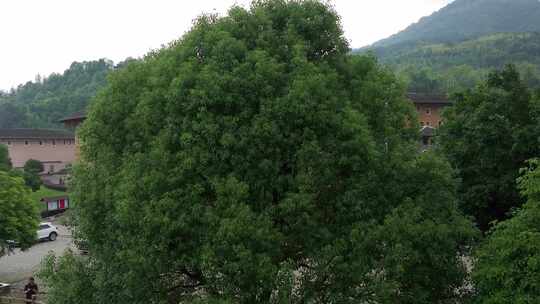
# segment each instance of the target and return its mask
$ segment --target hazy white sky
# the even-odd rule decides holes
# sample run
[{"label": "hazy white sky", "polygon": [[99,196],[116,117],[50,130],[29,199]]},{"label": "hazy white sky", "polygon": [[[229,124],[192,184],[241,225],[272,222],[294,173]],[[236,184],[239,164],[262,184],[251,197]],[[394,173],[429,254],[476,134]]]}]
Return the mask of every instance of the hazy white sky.
[{"label": "hazy white sky", "polygon": [[[138,57],[179,37],[191,27],[192,20],[202,13],[214,12],[225,13],[232,4],[248,5],[251,0],[203,0],[191,1],[169,0],[0,0],[0,89],[6,90],[17,85],[34,79],[38,73],[45,76],[53,72],[62,72],[74,61],[80,61],[107,58],[117,62],[129,57]],[[441,8],[453,0],[332,0],[341,17],[346,36],[352,47],[360,47],[377,41],[403,29],[412,22]]]}]

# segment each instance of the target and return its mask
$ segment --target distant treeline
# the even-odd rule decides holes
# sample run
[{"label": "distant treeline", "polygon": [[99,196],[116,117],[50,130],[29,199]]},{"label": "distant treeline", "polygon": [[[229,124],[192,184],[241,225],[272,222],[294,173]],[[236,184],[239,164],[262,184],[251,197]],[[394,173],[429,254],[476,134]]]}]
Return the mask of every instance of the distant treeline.
[{"label": "distant treeline", "polygon": [[377,48],[372,50],[382,63],[389,65],[408,83],[411,91],[446,93],[457,91],[471,87],[483,80],[490,71],[503,68],[507,64],[514,64],[522,76],[527,85],[531,87],[540,87],[540,33],[503,33],[489,35],[478,38],[457,43],[432,44],[424,43],[408,44],[383,48]]},{"label": "distant treeline", "polygon": [[111,60],[101,59],[96,61],[75,62],[62,74],[53,74],[44,78],[38,75],[35,80],[19,86],[8,92],[0,91],[0,128],[42,128],[59,127],[58,120],[73,112],[85,109],[89,102],[105,84],[108,73],[116,67]]}]

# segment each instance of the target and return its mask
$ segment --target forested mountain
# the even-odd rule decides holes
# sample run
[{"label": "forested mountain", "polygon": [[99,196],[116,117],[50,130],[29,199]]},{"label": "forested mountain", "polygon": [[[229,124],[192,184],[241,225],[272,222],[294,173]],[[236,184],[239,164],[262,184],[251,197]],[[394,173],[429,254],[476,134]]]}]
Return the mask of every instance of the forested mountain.
[{"label": "forested mountain", "polygon": [[506,64],[514,64],[522,76],[527,85],[531,87],[540,87],[540,33],[502,33],[489,35],[457,43],[420,44],[415,47],[390,47],[374,50],[380,61],[392,67],[410,83],[410,90],[428,92],[450,92],[472,87],[486,76],[491,70],[503,68]]},{"label": "forested mountain", "polygon": [[495,33],[503,33],[536,32],[540,31],[540,1],[536,0],[456,0],[444,8],[430,16],[422,18],[418,23],[413,24],[403,31],[374,44],[375,47],[380,47],[406,43],[416,43],[420,41],[429,42],[456,42],[478,37],[483,35]]},{"label": "forested mountain", "polygon": [[9,92],[0,92],[0,128],[30,127],[32,128],[59,127],[57,120],[71,113],[85,109],[90,100],[94,97],[98,90],[105,85],[107,75],[114,67],[113,63],[105,58],[96,61],[74,62],[63,74],[53,74],[45,78],[37,77],[35,81],[21,85]]},{"label": "forested mountain", "polygon": [[428,65],[435,68],[445,68],[458,65],[469,65],[475,68],[483,68],[502,67],[509,62],[519,63],[520,62],[527,62],[536,65],[540,65],[540,33],[502,33],[483,36],[478,38],[457,43],[420,44],[413,48],[382,48],[376,52],[384,63],[387,63],[399,65],[405,63],[417,65]]},{"label": "forested mountain", "polygon": [[447,93],[471,87],[483,79],[492,70],[499,69],[508,64],[515,64],[528,86],[540,87],[540,0],[456,0],[446,7],[410,26],[405,30],[364,49],[372,51],[381,61],[391,67],[409,83],[409,90],[433,93]]}]

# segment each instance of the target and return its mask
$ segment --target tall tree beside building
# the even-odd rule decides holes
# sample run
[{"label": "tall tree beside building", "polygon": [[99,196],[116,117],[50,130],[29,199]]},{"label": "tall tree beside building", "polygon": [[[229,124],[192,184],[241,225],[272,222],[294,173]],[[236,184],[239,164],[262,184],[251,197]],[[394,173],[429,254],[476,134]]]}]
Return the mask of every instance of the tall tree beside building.
[{"label": "tall tree beside building", "polygon": [[22,178],[16,177],[8,172],[0,171],[0,257],[7,253],[6,241],[11,240],[16,241],[23,249],[32,245],[36,238],[36,233],[39,219],[38,214],[39,213],[37,203],[31,201],[28,188],[26,187]]},{"label": "tall tree beside building", "polygon": [[483,230],[488,230],[491,221],[507,219],[510,209],[521,206],[523,200],[519,194],[515,182],[519,174],[519,169],[525,165],[525,161],[540,154],[540,147],[538,141],[540,134],[538,101],[521,80],[519,74],[513,66],[508,66],[503,70],[492,73],[486,82],[474,89],[455,95],[455,105],[447,110],[444,116],[445,122],[440,130],[440,144],[453,166],[458,169],[461,181],[460,192],[462,207],[467,213],[474,216]]},{"label": "tall tree beside building", "polygon": [[12,166],[11,161],[9,156],[9,152],[8,147],[2,144],[0,144],[0,170],[3,171],[7,171],[11,170]]},{"label": "tall tree beside building", "polygon": [[[110,75],[108,87],[99,95],[80,131],[83,161],[75,170],[72,191],[75,200],[76,236],[88,241],[91,262],[81,265],[78,259],[49,260],[43,276],[56,300],[67,299],[79,303],[98,303],[104,299],[109,303],[356,303],[369,302],[432,303],[456,297],[455,290],[462,285],[466,273],[458,252],[476,236],[471,223],[458,212],[450,166],[431,154],[417,154],[415,112],[395,77],[377,64],[374,58],[351,56],[335,11],[320,1],[255,1],[249,11],[235,6],[226,17],[206,16],[198,19],[192,30],[181,39]],[[90,282],[84,290],[75,282]],[[72,282],[66,290],[59,282],[67,282]]]},{"label": "tall tree beside building", "polygon": [[40,178],[39,174],[44,171],[44,167],[43,163],[37,160],[33,159],[29,159],[24,165],[24,170],[23,175],[26,185],[34,191],[34,192],[39,190],[42,184],[41,178]]},{"label": "tall tree beside building", "polygon": [[44,171],[44,166],[42,162],[38,160],[33,159],[29,159],[24,165],[24,170],[25,172],[38,174]]}]

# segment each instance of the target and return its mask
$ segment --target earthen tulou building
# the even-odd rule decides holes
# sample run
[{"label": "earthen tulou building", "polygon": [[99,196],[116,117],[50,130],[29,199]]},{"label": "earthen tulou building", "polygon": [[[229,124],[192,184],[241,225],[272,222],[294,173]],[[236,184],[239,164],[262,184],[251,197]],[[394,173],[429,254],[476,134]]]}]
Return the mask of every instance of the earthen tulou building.
[{"label": "earthen tulou building", "polygon": [[433,145],[433,140],[437,128],[443,124],[442,115],[442,111],[453,103],[444,95],[428,94],[412,93],[408,93],[407,96],[410,101],[414,104],[418,114],[418,119],[420,123],[421,127],[422,145],[426,148]]},{"label": "earthen tulou building", "polygon": [[[453,103],[448,99],[446,95],[438,94],[428,94],[409,92],[406,97],[413,103],[418,113],[418,117],[421,127],[422,145],[426,148],[431,146],[437,129],[443,122],[442,117],[442,111]],[[75,113],[59,121],[64,123],[65,127],[71,130],[75,131],[78,126],[86,119],[86,114],[84,111]],[[76,136],[76,160],[79,156],[79,142]]]},{"label": "earthen tulou building", "polygon": [[72,132],[61,130],[37,129],[0,129],[0,143],[7,146],[12,164],[13,168],[23,168],[26,162],[31,159],[40,161],[44,166],[44,173],[54,173],[62,170],[75,161],[75,137]]},{"label": "earthen tulou building", "polygon": [[66,128],[72,131],[75,135],[75,159],[79,161],[80,155],[80,144],[79,139],[76,132],[77,127],[83,123],[86,118],[86,112],[82,111],[80,112],[74,113],[60,120],[59,122],[63,123]]}]

